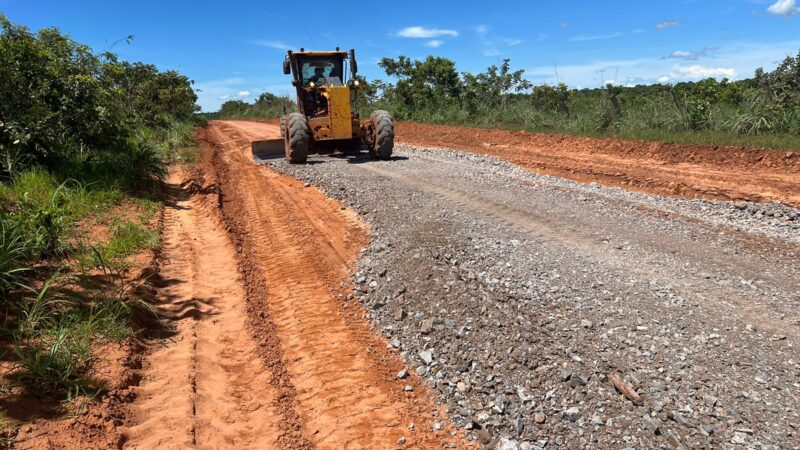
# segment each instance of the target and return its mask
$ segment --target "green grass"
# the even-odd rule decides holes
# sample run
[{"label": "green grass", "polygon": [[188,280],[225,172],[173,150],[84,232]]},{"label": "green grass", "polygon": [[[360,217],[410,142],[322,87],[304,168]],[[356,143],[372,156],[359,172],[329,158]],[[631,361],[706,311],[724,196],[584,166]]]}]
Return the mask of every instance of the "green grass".
[{"label": "green grass", "polygon": [[103,188],[96,186],[83,184],[73,180],[59,181],[58,176],[42,169],[32,169],[18,175],[10,184],[0,184],[8,200],[0,212],[0,219],[5,227],[13,231],[17,237],[25,243],[29,258],[43,258],[57,256],[68,250],[67,240],[72,236],[74,223],[86,216],[100,214],[108,209],[122,198],[123,194],[118,188]]},{"label": "green grass", "polygon": [[137,208],[140,212],[139,220],[143,225],[147,225],[157,218],[161,211],[163,204],[162,202],[146,198],[135,198],[133,200]]},{"label": "green grass", "polygon": [[127,257],[145,249],[151,249],[157,247],[159,243],[159,234],[157,230],[152,230],[130,221],[126,221],[113,227],[113,231],[111,239],[103,248],[102,252],[106,260],[113,260]]},{"label": "green grass", "polygon": [[718,146],[748,147],[784,150],[800,149],[800,136],[785,134],[760,134],[756,135],[734,134],[728,132],[712,130],[688,131],[673,132],[661,130],[634,130],[611,134],[607,134],[607,136],[642,140]]},{"label": "green grass", "polygon": [[603,97],[595,94],[577,94],[563,106],[563,111],[550,111],[542,109],[527,98],[511,100],[505,109],[490,105],[478,105],[470,110],[457,101],[424,108],[410,109],[387,102],[379,102],[372,108],[392,111],[396,119],[480,128],[496,128],[550,134],[564,134],[580,136],[602,137],[721,146],[750,147],[795,150],[800,148],[800,110],[788,110],[779,114],[758,109],[749,105],[712,104],[702,121],[702,126],[694,123],[692,118],[666,99],[629,98],[621,104],[621,110],[618,114]]},{"label": "green grass", "polygon": [[193,164],[196,161],[200,151],[199,147],[194,139],[195,131],[195,124],[192,122],[175,122],[165,131],[158,135],[152,136],[158,145],[164,160],[171,163],[178,162]]},{"label": "green grass", "polygon": [[[62,399],[95,392],[100,388],[92,378],[93,351],[98,343],[124,340],[134,333],[134,319],[142,313],[154,314],[152,307],[131,297],[128,292],[129,286],[115,270],[125,266],[127,257],[147,248],[155,248],[159,243],[159,230],[149,229],[161,210],[160,180],[165,173],[161,144],[145,139],[135,145],[109,157],[92,160],[77,158],[47,169],[36,167],[27,169],[0,183],[0,296],[5,315],[0,331],[15,349],[17,381],[28,393],[41,397]],[[56,267],[56,272],[75,261],[76,251],[81,267],[85,259],[92,269],[102,269],[104,283],[89,282],[89,271],[81,271],[71,277],[60,276],[49,279],[37,290],[27,286],[39,286],[44,272]],[[84,251],[80,245],[82,231],[76,225],[88,217],[93,222],[110,224],[109,242],[93,243],[94,247]],[[138,213],[137,221],[113,219],[111,213],[123,200],[133,203]],[[187,132],[185,127],[167,138],[173,143],[183,143]]]},{"label": "green grass", "polygon": [[[489,129],[493,128],[548,134],[563,134],[592,137],[608,137],[639,140],[722,146],[769,148],[794,150],[800,148],[800,134],[779,131],[754,133],[735,132],[729,129],[736,112],[721,108],[712,116],[712,124],[709,129],[688,130],[677,111],[658,111],[648,110],[627,112],[611,121],[611,126],[603,127],[606,111],[601,108],[593,108],[585,104],[579,105],[571,115],[543,112],[533,108],[528,104],[521,102],[510,105],[505,111],[480,109],[473,115],[455,106],[447,106],[434,110],[415,111],[411,114],[401,111],[396,118],[401,120]],[[380,108],[389,108],[391,105],[376,105]]]},{"label": "green grass", "polygon": [[[159,230],[149,228],[144,225],[127,220],[111,226],[111,236],[108,242],[102,244],[89,247],[79,259],[79,263],[84,269],[94,267],[101,267],[105,265],[118,269],[127,267],[126,258],[143,250],[157,248],[160,241]],[[145,223],[146,212],[140,220]]]},{"label": "green grass", "polygon": [[99,296],[90,299],[65,297],[53,292],[52,284],[56,277],[51,277],[39,291],[33,290],[36,296],[17,305],[20,313],[12,338],[17,358],[16,365],[19,370],[19,376],[16,381],[28,389],[29,393],[38,396],[65,396],[84,395],[100,387],[92,384],[90,369],[93,357],[92,349],[98,342],[120,342],[133,334],[131,319],[137,305],[115,291],[101,292]]},{"label": "green grass", "polygon": [[5,297],[12,290],[18,287],[23,280],[26,273],[31,270],[25,266],[27,257],[31,252],[29,248],[30,242],[25,240],[23,236],[9,223],[4,220],[0,221],[0,296]]}]

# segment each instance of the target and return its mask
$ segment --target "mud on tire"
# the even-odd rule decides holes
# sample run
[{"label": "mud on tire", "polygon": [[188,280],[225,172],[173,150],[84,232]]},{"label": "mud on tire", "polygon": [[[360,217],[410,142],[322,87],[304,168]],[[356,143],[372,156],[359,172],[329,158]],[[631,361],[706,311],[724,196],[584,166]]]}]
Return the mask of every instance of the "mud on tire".
[{"label": "mud on tire", "polygon": [[285,139],[286,135],[286,127],[287,115],[281,115],[280,118],[280,133],[281,138]]},{"label": "mud on tire", "polygon": [[290,113],[286,118],[285,133],[284,131],[285,151],[286,159],[291,163],[295,164],[300,163],[305,163],[307,159],[310,134],[308,123],[306,117],[300,113]]},{"label": "mud on tire", "polygon": [[375,158],[382,159],[388,159],[391,157],[394,143],[394,121],[390,114],[386,111],[380,110],[375,110],[370,116],[371,125],[372,127],[373,139],[370,146],[370,155]]}]

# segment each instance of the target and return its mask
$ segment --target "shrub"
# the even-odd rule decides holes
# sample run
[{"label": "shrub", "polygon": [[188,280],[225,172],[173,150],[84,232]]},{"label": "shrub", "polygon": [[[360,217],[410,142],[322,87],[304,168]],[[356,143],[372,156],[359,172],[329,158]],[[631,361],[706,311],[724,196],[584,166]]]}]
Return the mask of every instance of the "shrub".
[{"label": "shrub", "polygon": [[21,165],[40,164],[50,168],[66,160],[85,155],[96,155],[124,147],[136,130],[143,127],[166,128],[175,121],[189,121],[197,108],[191,80],[173,71],[159,72],[154,66],[138,63],[121,62],[112,53],[96,54],[87,46],[80,44],[53,28],[46,28],[32,34],[27,28],[13,24],[0,13],[0,154],[3,174],[6,178]]},{"label": "shrub", "polygon": [[123,184],[128,189],[137,190],[150,189],[159,184],[166,174],[166,170],[162,153],[156,144],[150,139],[139,137],[132,143],[126,146],[118,153],[108,158],[100,170],[106,173],[116,175],[118,182]]},{"label": "shrub", "polygon": [[8,224],[31,245],[27,246],[32,250],[32,257],[41,258],[57,255],[64,249],[63,239],[68,228],[72,222],[69,209],[69,198],[71,194],[66,182],[60,185],[56,185],[53,177],[46,172],[39,170],[33,170],[22,174],[14,183],[16,210],[7,216]]},{"label": "shrub", "polygon": [[686,102],[687,114],[687,124],[690,129],[695,130],[700,130],[708,128],[710,124],[710,117],[711,103],[706,100],[698,98],[691,98]]}]

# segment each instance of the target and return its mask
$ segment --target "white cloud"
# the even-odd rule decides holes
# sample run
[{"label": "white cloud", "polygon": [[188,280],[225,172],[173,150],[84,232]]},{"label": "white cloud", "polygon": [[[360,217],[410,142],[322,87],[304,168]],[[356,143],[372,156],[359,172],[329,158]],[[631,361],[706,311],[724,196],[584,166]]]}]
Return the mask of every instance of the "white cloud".
[{"label": "white cloud", "polygon": [[747,43],[743,42],[721,46],[703,56],[700,64],[684,63],[662,57],[653,57],[625,60],[599,60],[584,64],[563,64],[557,61],[557,68],[550,64],[525,69],[525,76],[536,83],[544,82],[552,84],[564,82],[571,86],[600,87],[602,80],[613,79],[622,84],[628,84],[634,82],[638,84],[690,81],[705,77],[722,77],[735,78],[751,76],[756,68],[763,67],[767,70],[771,70],[788,55],[794,55],[800,46],[800,40],[761,43]]},{"label": "white cloud", "polygon": [[520,45],[525,42],[523,40],[510,38],[495,37],[483,41],[484,48],[482,52],[483,55],[493,57],[503,55],[503,49]]},{"label": "white cloud", "polygon": [[286,81],[282,75],[278,75],[267,78],[251,78],[235,77],[222,79],[203,81],[198,81],[194,86],[196,92],[198,97],[198,103],[204,112],[216,111],[224,101],[232,99],[243,99],[252,95],[252,89],[249,87],[256,86],[265,87],[267,91],[277,95],[294,95],[294,88]]},{"label": "white cloud", "polygon": [[719,48],[715,46],[708,46],[699,51],[692,51],[678,50],[671,53],[666,59],[672,58],[673,59],[696,60],[709,55],[716,51]]},{"label": "white cloud", "polygon": [[671,54],[671,57],[675,58],[684,59],[696,59],[696,55],[694,52],[682,51],[676,51]]},{"label": "white cloud", "polygon": [[[508,38],[498,37],[497,40],[505,46],[507,47],[511,47],[519,45],[523,43],[524,43],[524,41],[519,39],[513,38]],[[542,40],[546,39],[546,35],[544,35],[540,33],[538,38],[536,40],[541,39]]]},{"label": "white cloud", "polygon": [[790,17],[796,14],[800,13],[800,8],[796,6],[796,0],[777,0],[777,1],[766,9],[771,14],[786,17]]},{"label": "white cloud", "polygon": [[481,24],[481,25],[476,26],[475,29],[476,33],[481,37],[484,37],[489,31],[489,27],[486,25]]},{"label": "white cloud", "polygon": [[680,24],[680,21],[676,20],[667,20],[656,24],[655,27],[656,28],[660,30],[668,29],[676,26]]},{"label": "white cloud", "polygon": [[677,66],[673,67],[673,71],[669,75],[671,79],[682,80],[698,80],[708,78],[722,78],[735,79],[738,74],[734,68],[716,67],[708,67],[695,64],[696,65],[684,66]]},{"label": "white cloud", "polygon": [[622,32],[615,32],[607,34],[599,35],[590,35],[582,34],[574,36],[569,39],[572,42],[584,42],[589,41],[600,40],[611,39],[623,36],[625,34]]},{"label": "white cloud", "polygon": [[198,103],[204,112],[217,110],[222,102],[231,98],[233,94],[244,87],[248,83],[243,77],[232,77],[230,78],[195,82],[194,88],[198,97]]},{"label": "white cloud", "polygon": [[436,48],[440,47],[444,42],[443,41],[434,39],[429,41],[424,44],[426,47],[435,48]]},{"label": "white cloud", "polygon": [[253,44],[265,47],[281,50],[289,50],[297,47],[292,46],[281,41],[269,40],[259,40],[255,41],[252,41]]},{"label": "white cloud", "polygon": [[[493,35],[488,35],[489,29],[486,25],[482,25],[475,29],[479,32],[481,42],[483,46],[482,54],[485,56],[490,56],[492,57],[502,55],[504,48],[514,47],[524,43],[526,41],[516,38],[512,38]],[[547,35],[540,33],[537,38],[537,42],[540,42],[547,38]]]},{"label": "white cloud", "polygon": [[409,38],[433,38],[446,36],[455,37],[459,35],[457,31],[451,29],[429,28],[418,26],[412,26],[401,30],[396,34],[400,37]]}]

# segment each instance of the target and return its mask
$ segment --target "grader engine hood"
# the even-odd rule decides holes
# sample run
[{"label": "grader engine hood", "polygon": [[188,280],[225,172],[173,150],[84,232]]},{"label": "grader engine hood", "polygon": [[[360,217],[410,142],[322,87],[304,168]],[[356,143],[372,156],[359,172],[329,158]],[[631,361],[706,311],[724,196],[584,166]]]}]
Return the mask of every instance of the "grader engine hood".
[{"label": "grader engine hood", "polygon": [[346,86],[329,86],[322,89],[320,94],[326,99],[329,113],[327,117],[312,118],[309,122],[314,138],[319,140],[334,139],[351,139],[353,135],[350,94],[350,89]]}]

